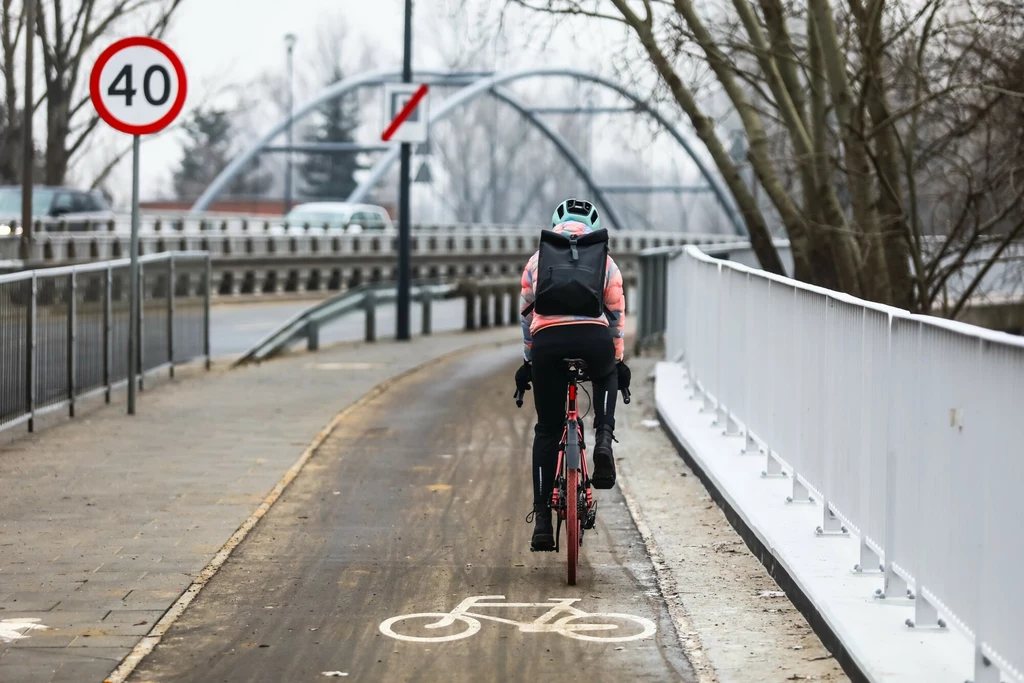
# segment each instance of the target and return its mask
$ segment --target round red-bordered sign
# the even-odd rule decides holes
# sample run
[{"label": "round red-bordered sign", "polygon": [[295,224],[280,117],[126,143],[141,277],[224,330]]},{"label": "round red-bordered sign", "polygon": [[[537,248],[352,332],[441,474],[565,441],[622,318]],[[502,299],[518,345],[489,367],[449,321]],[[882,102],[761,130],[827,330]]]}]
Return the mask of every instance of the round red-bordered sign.
[{"label": "round red-bordered sign", "polygon": [[[144,35],[120,40],[111,45],[102,52],[93,67],[90,78],[90,95],[96,111],[105,122],[120,132],[133,135],[144,135],[156,133],[169,125],[180,113],[184,106],[187,94],[187,80],[185,70],[181,61],[171,48],[159,40]],[[138,47],[149,48],[160,53],[171,65],[176,79],[174,99],[169,109],[158,111],[159,117],[152,121],[141,122],[128,122],[117,117],[103,99],[109,94],[104,92],[101,81],[104,69],[113,58],[124,50]],[[169,81],[161,84],[169,92],[172,85]],[[148,86],[144,96],[149,97]]]}]

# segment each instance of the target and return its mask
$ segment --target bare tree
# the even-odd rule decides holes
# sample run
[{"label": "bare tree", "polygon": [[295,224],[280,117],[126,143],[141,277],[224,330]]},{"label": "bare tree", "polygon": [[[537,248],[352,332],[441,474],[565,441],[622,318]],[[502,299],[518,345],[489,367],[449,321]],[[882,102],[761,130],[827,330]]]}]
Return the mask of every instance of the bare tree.
[{"label": "bare tree", "polygon": [[3,108],[6,116],[0,172],[7,172],[17,155],[11,153],[13,136],[20,136],[17,120],[21,110],[17,105],[18,92],[14,71],[18,47],[29,32],[39,41],[44,85],[43,94],[38,101],[24,104],[35,112],[40,106],[46,111],[45,146],[42,180],[48,184],[62,184],[72,158],[83,153],[100,120],[89,106],[86,78],[90,57],[103,39],[126,25],[136,26],[149,35],[162,36],[183,0],[80,0],[74,3],[37,1],[37,21],[33,31],[24,31],[24,2],[3,0],[0,21],[0,40],[3,52],[5,87]]},{"label": "bare tree", "polygon": [[[797,278],[900,306],[928,312],[969,262],[976,266],[945,311],[955,316],[1020,234],[1021,187],[1013,178],[1020,165],[1019,118],[1024,109],[1020,66],[1024,65],[1019,41],[1024,7],[1007,0],[974,0],[966,5],[942,0],[809,0],[721,0],[697,4],[689,0],[508,0],[512,4],[573,20],[612,21],[628,29],[673,101],[690,120],[744,216],[755,251],[765,269],[778,272],[782,267],[769,239],[765,208],[754,200],[705,109],[709,92],[725,94],[747,138],[747,160],[791,240]],[[692,75],[697,64],[713,75],[710,86]]]},{"label": "bare tree", "polygon": [[14,6],[13,0],[0,0],[0,49],[2,49],[2,62],[0,70],[4,78],[4,97],[0,109],[0,183],[13,183],[20,177],[21,155],[21,118],[23,109],[19,107],[18,96],[17,50],[23,34],[25,19],[22,9]]}]

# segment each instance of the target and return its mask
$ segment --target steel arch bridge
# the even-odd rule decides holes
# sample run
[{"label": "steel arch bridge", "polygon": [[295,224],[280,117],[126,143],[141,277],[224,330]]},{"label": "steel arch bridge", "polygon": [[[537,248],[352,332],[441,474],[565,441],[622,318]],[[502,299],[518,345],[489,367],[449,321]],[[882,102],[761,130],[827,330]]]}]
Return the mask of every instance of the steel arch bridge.
[{"label": "steel arch bridge", "polygon": [[[599,184],[584,162],[566,140],[538,114],[544,110],[532,108],[503,86],[528,79],[566,77],[595,84],[612,91],[632,103],[631,109],[648,115],[675,140],[697,167],[737,234],[747,236],[745,225],[720,177],[696,154],[692,142],[649,102],[625,86],[603,76],[572,68],[551,68],[524,69],[498,73],[456,74],[420,70],[413,75],[414,82],[462,88],[430,112],[428,125],[432,126],[445,119],[460,107],[484,96],[491,96],[513,108],[553,144],[560,154],[570,163],[604,209],[606,216],[615,228],[620,228],[624,225],[609,195],[616,189]],[[364,87],[373,87],[401,81],[401,72],[392,70],[375,70],[345,79],[332,85],[274,125],[265,135],[236,157],[214,180],[192,207],[193,212],[204,212],[219,194],[245,166],[291,125],[309,115],[324,104]],[[400,157],[400,144],[383,146],[384,151],[364,179],[346,199],[350,202],[360,202]],[[579,113],[597,112],[581,107]]]}]

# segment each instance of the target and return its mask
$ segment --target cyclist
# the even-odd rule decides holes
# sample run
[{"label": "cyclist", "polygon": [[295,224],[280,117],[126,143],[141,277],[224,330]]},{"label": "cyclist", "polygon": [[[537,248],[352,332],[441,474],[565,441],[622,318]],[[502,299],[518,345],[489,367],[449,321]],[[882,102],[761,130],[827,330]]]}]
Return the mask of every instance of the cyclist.
[{"label": "cyclist", "polygon": [[[621,272],[610,256],[604,256],[603,290],[594,294],[603,304],[603,312],[595,316],[551,314],[552,305],[545,306],[546,314],[533,310],[537,305],[538,280],[550,276],[551,267],[539,274],[540,254],[540,250],[529,259],[521,278],[521,304],[524,345],[524,363],[516,372],[515,381],[519,391],[528,391],[532,380],[537,419],[533,449],[534,529],[531,545],[532,551],[554,551],[555,545],[550,503],[557,463],[558,448],[565,422],[565,404],[568,380],[563,358],[579,358],[584,360],[593,385],[594,426],[596,434],[591,481],[594,488],[607,489],[614,487],[616,475],[612,446],[615,422],[614,417],[617,390],[628,389],[631,377],[629,369],[623,361],[625,305]],[[577,257],[576,238],[600,229],[600,215],[590,202],[570,199],[559,204],[552,216],[552,231],[572,240],[572,254]],[[571,293],[588,291],[578,288],[567,290]],[[575,308],[570,302],[564,309]]]}]

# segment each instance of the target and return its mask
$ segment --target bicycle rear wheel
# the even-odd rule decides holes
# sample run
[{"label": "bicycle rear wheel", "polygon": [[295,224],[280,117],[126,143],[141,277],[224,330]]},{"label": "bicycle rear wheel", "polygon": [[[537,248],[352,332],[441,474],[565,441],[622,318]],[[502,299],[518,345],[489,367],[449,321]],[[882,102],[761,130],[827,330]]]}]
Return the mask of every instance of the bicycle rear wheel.
[{"label": "bicycle rear wheel", "polygon": [[566,498],[565,502],[566,510],[567,546],[567,573],[568,585],[576,585],[579,552],[580,548],[580,528],[581,522],[578,515],[578,506],[580,475],[580,469],[568,469],[566,473]]}]

